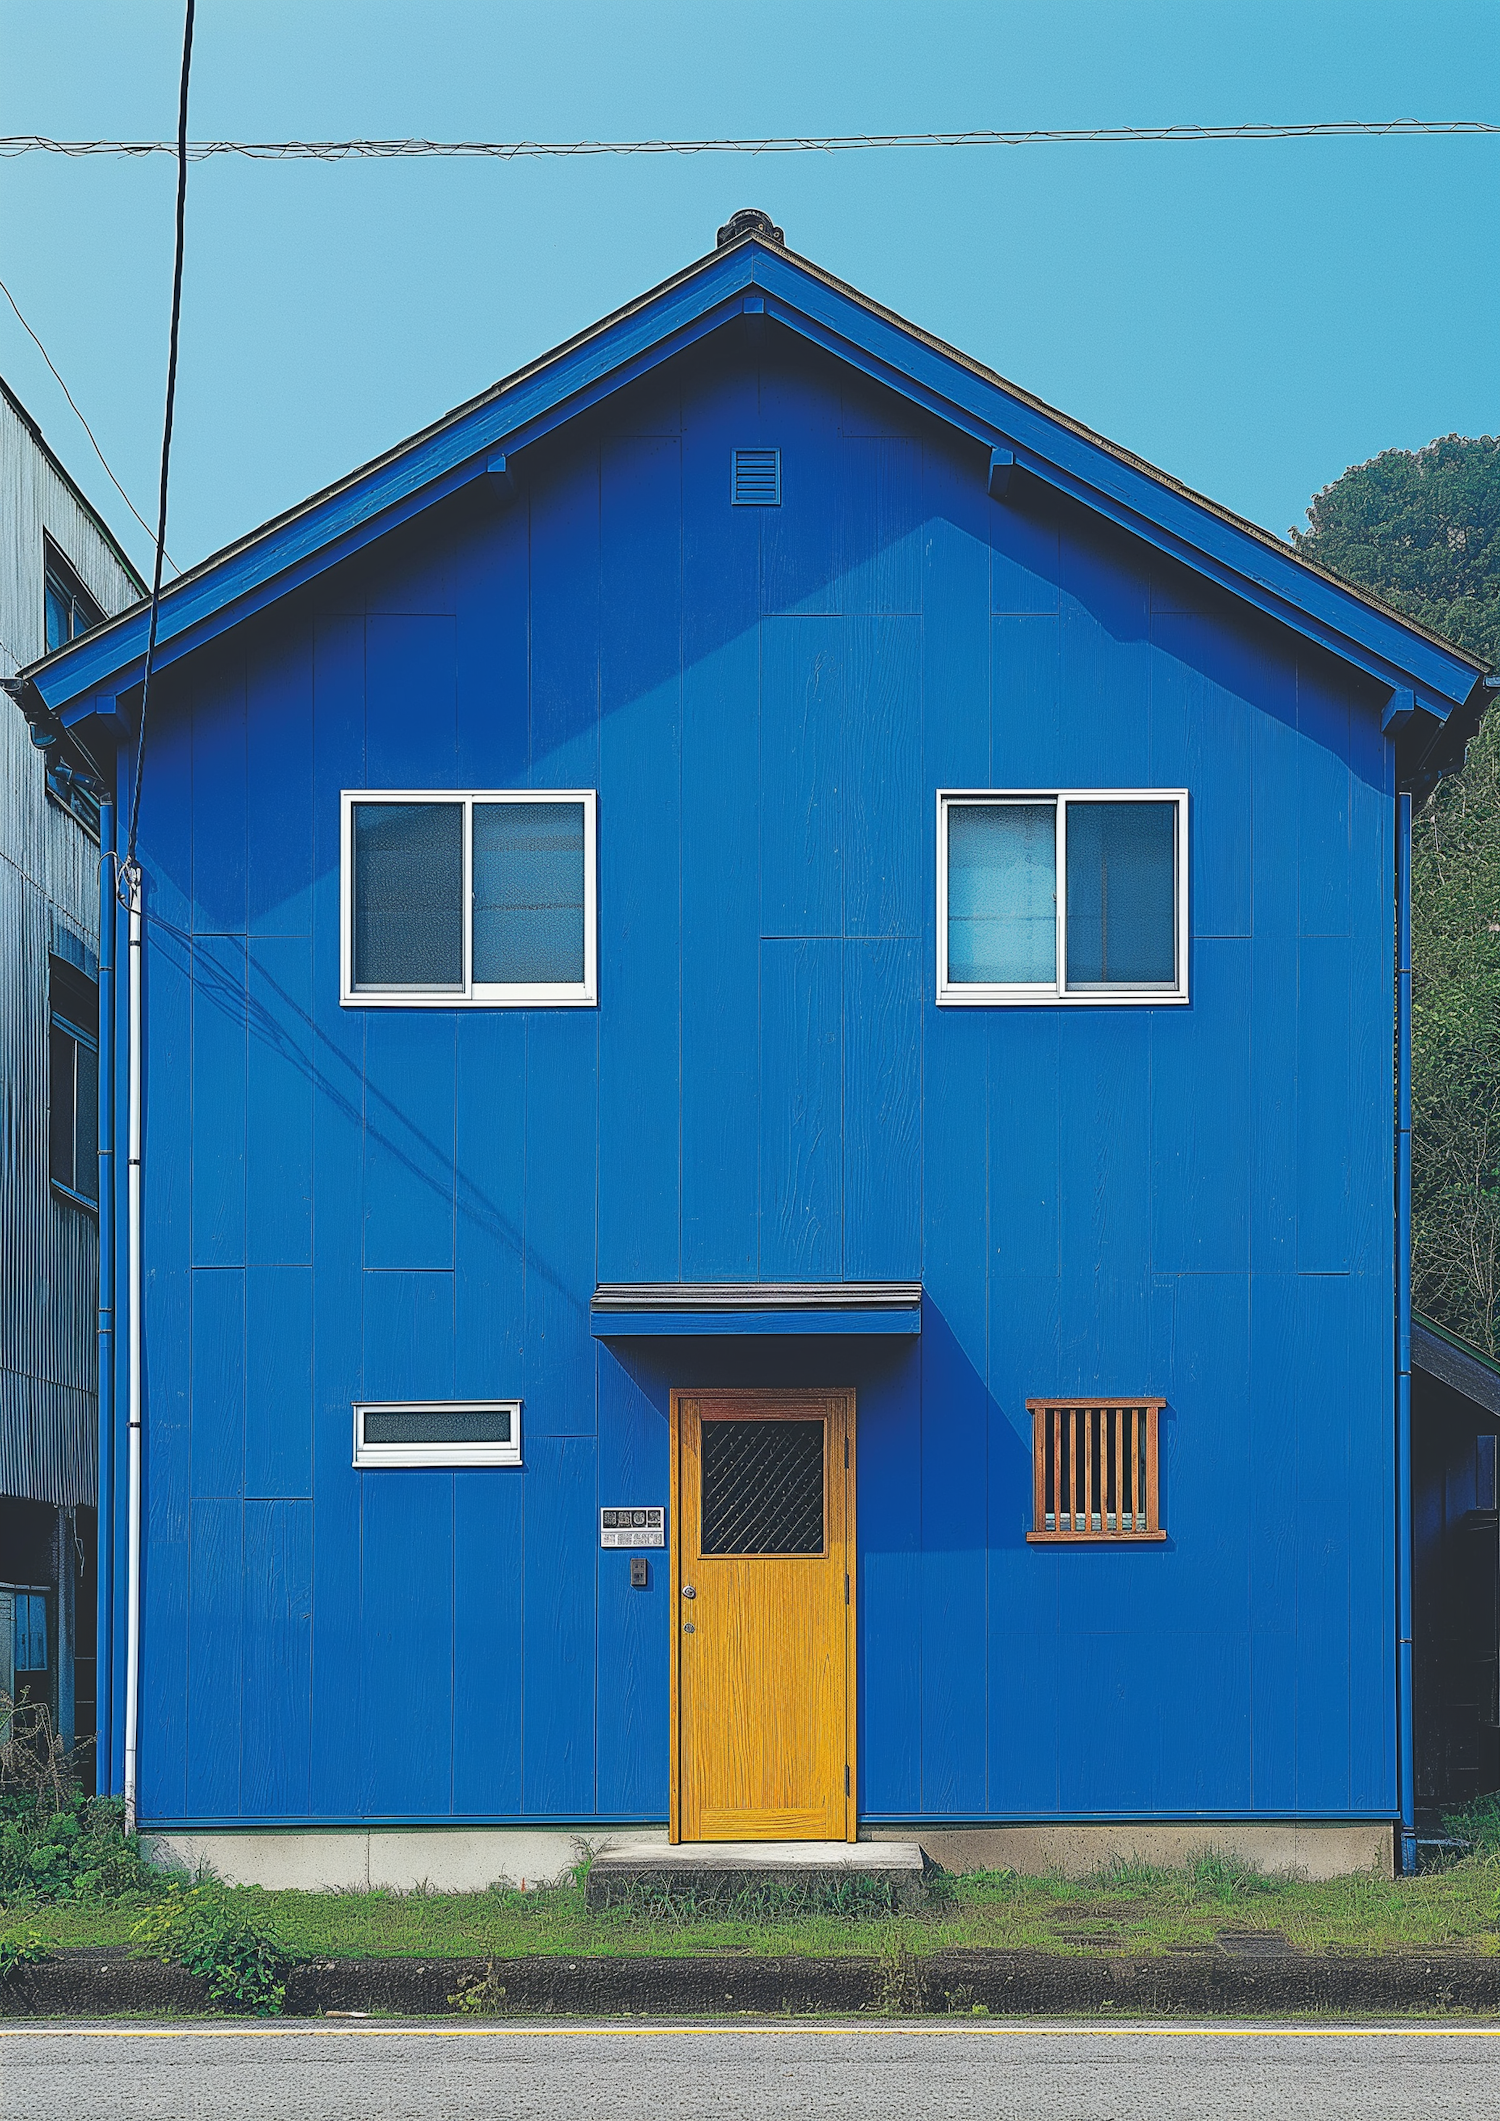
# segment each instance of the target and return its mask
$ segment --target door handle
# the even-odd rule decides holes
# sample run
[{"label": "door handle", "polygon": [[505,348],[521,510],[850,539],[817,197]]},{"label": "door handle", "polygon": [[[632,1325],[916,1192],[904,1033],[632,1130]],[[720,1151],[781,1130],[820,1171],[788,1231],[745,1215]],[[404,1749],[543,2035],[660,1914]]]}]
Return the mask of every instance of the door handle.
[{"label": "door handle", "polygon": [[696,1588],[691,1584],[683,1584],[681,1593],[682,1597],[690,1600],[696,1598]]}]

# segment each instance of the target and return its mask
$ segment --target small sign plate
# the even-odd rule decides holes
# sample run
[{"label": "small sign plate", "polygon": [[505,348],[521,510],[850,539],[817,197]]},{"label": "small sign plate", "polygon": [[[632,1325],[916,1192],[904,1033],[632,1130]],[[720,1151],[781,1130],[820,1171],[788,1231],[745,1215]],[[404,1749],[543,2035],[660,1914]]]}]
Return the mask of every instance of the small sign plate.
[{"label": "small sign plate", "polygon": [[664,1547],[664,1509],[660,1506],[604,1507],[600,1512],[600,1543],[603,1548]]}]

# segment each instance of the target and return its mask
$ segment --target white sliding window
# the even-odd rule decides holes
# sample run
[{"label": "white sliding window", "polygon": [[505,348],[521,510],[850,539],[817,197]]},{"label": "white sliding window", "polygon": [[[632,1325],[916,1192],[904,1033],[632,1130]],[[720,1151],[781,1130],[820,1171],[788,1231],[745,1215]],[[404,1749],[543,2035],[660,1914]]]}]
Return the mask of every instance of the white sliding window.
[{"label": "white sliding window", "polygon": [[938,794],[937,1000],[944,1005],[1183,1002],[1188,1000],[1187,793],[1181,790],[948,791]]},{"label": "white sliding window", "polygon": [[342,800],[342,1000],[346,1006],[593,1005],[597,997],[596,794],[593,790],[470,792],[345,791]]}]

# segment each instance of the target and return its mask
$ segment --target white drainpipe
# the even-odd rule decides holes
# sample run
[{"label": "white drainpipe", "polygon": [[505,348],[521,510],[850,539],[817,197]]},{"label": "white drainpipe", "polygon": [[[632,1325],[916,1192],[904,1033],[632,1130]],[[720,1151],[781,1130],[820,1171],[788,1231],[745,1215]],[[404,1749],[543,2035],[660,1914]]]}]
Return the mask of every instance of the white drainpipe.
[{"label": "white drainpipe", "polygon": [[122,865],[129,916],[128,965],[128,1181],[127,1204],[128,1363],[128,1559],[124,1723],[124,1785],[125,1831],[135,1833],[137,1814],[137,1743],[139,1699],[142,1449],[141,1036],[142,946],[141,871],[134,861]]}]

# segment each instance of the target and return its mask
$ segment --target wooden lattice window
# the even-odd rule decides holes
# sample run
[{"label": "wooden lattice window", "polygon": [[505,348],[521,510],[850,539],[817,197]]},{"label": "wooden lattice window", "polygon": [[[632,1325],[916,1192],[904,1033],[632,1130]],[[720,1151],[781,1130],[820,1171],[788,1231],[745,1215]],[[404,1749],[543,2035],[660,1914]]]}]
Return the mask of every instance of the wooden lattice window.
[{"label": "wooden lattice window", "polygon": [[1162,1399],[1105,1400],[1097,1399],[1028,1400],[1033,1426],[1034,1524],[1027,1538],[1032,1542],[1122,1540],[1162,1541],[1166,1536],[1159,1523],[1158,1424]]}]

